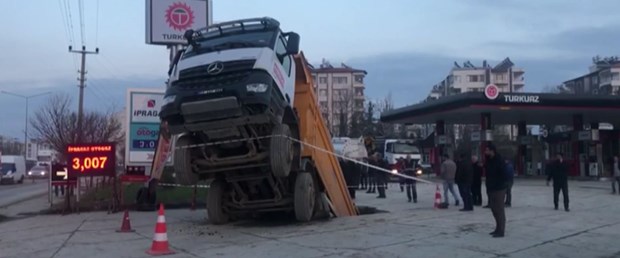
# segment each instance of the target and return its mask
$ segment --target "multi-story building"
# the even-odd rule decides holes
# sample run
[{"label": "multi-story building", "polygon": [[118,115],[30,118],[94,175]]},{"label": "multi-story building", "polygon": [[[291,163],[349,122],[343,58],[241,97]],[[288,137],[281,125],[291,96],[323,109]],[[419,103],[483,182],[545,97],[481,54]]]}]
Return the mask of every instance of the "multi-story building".
[{"label": "multi-story building", "polygon": [[364,83],[364,79],[367,74],[366,70],[355,69],[342,63],[340,67],[334,67],[327,61],[323,59],[321,64],[317,67],[311,66],[314,84],[314,88],[322,114],[333,136],[347,136],[353,119],[359,119],[363,115],[365,98],[364,91],[365,87]]},{"label": "multi-story building", "polygon": [[[475,66],[469,60],[460,65],[455,62],[448,75],[441,81],[433,87],[427,98],[427,102],[443,97],[468,92],[483,92],[485,87],[489,84],[495,84],[500,90],[500,92],[521,92],[525,86],[524,79],[524,70],[515,66],[508,57],[492,68],[486,60],[482,62],[482,66]],[[463,134],[464,125],[456,125],[452,128],[446,128],[449,135],[453,135],[455,141],[459,141]],[[513,126],[504,126],[495,128],[502,132],[502,134],[509,135],[512,140],[516,137],[516,128]]]},{"label": "multi-story building", "polygon": [[593,58],[593,63],[589,68],[589,73],[565,82],[563,84],[566,89],[575,94],[590,94],[613,95],[620,95],[620,58],[616,56],[614,57],[601,58],[597,56]]},{"label": "multi-story building", "polygon": [[434,86],[429,95],[429,99],[435,99],[446,96],[467,92],[482,92],[487,84],[495,84],[499,88],[501,92],[519,92],[523,90],[524,86],[524,69],[515,67],[513,62],[508,57],[494,67],[490,66],[487,61],[483,61],[482,66],[474,66],[470,61],[464,62],[462,66],[455,62],[453,67],[448,75],[440,82]]}]

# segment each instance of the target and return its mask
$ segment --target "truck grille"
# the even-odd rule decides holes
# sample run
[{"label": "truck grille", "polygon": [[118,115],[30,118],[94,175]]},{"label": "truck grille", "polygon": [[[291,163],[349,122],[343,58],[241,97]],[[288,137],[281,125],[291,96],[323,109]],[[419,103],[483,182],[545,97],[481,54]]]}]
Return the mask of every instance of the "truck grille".
[{"label": "truck grille", "polygon": [[235,61],[223,62],[224,68],[219,74],[211,75],[207,73],[207,68],[209,64],[191,68],[180,71],[179,80],[173,83],[172,86],[184,89],[195,89],[199,88],[223,86],[241,82],[248,77],[254,65],[255,60],[241,60],[239,61]]}]

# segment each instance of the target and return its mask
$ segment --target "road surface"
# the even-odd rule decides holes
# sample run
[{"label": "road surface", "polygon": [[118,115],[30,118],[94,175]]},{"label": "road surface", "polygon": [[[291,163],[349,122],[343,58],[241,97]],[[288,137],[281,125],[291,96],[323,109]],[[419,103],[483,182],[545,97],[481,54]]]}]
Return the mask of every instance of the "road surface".
[{"label": "road surface", "polygon": [[45,194],[48,191],[47,180],[43,179],[38,179],[33,183],[31,179],[25,179],[23,184],[4,185],[0,185],[0,207],[4,207],[22,201],[38,196]]},{"label": "road surface", "polygon": [[[228,225],[214,226],[206,221],[204,208],[193,211],[186,209],[167,209],[165,213],[166,233],[170,246],[177,253],[166,257],[269,257],[341,257],[359,258],[368,257],[453,257],[474,258],[527,257],[531,258],[566,257],[620,257],[620,247],[617,243],[620,235],[620,195],[610,195],[610,182],[569,182],[571,211],[553,210],[552,187],[546,186],[544,180],[517,180],[514,185],[512,207],[506,209],[507,221],[506,238],[494,239],[488,233],[493,230],[494,223],[490,210],[478,207],[472,212],[458,212],[459,207],[450,206],[447,210],[434,210],[435,185],[418,184],[419,203],[408,203],[405,193],[401,193],[397,184],[390,185],[386,199],[377,199],[376,195],[358,191],[356,203],[375,207],[388,212],[305,223],[274,221],[242,220]],[[87,212],[78,214],[34,216],[0,223],[0,257],[90,257],[153,257],[145,253],[152,245],[158,213],[130,211],[131,228],[136,232],[116,233],[121,226],[123,213]]]}]

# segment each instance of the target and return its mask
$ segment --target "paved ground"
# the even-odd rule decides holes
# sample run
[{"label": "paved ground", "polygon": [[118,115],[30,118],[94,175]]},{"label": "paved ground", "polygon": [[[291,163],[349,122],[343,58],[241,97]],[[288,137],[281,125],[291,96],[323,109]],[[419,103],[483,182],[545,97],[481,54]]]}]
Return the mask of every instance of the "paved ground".
[{"label": "paved ground", "polygon": [[38,179],[33,183],[31,179],[25,179],[22,184],[0,185],[0,208],[28,199],[45,194],[48,190],[47,181],[43,179]]},{"label": "paved ground", "polygon": [[[542,181],[518,180],[514,188],[513,207],[506,210],[508,219],[506,237],[502,239],[493,239],[488,234],[494,227],[489,209],[478,208],[472,213],[458,212],[456,206],[446,210],[434,210],[432,206],[435,187],[428,185],[419,185],[420,200],[418,204],[407,203],[406,198],[395,185],[390,187],[387,200],[376,199],[374,195],[358,192],[357,202],[361,205],[371,205],[390,212],[355,217],[334,219],[324,222],[303,223],[264,221],[242,221],[234,225],[214,226],[206,223],[204,210],[166,210],[168,240],[177,254],[169,257],[461,257],[620,257],[620,195],[610,195],[609,182],[570,182],[571,212],[553,210],[551,191]],[[14,220],[0,223],[0,257],[149,257],[143,252],[150,247],[156,220],[155,212],[131,212],[131,223],[136,233],[114,233],[120,226],[122,214],[109,215],[99,212],[60,216],[40,216]]]}]

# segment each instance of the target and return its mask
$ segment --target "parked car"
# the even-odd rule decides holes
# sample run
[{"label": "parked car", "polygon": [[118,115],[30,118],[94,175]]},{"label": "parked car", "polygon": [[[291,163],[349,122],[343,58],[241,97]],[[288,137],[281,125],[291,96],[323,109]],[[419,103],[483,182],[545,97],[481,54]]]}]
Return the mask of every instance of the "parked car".
[{"label": "parked car", "polygon": [[1,177],[0,183],[7,183],[12,184],[16,182],[21,184],[24,180],[26,172],[25,160],[23,156],[5,155],[0,157],[1,170],[1,174],[2,178]]}]

